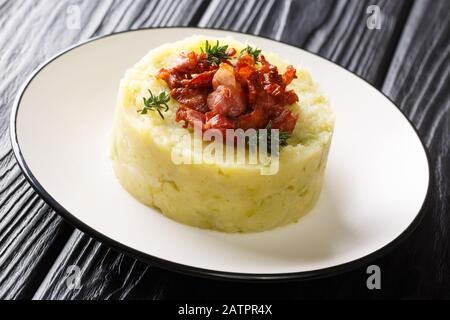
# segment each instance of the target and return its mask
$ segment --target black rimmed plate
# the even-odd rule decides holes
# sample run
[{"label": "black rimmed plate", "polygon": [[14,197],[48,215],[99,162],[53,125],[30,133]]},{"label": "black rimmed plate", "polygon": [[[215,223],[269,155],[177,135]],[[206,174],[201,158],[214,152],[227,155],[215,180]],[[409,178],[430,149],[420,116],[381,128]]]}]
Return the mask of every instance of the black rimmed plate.
[{"label": "black rimmed plate", "polygon": [[[36,71],[21,91],[12,112],[11,130],[14,152],[23,171],[35,189],[51,206],[81,230],[114,247],[155,265],[191,274],[246,280],[270,279],[277,280],[324,276],[358,266],[395,245],[417,225],[429,185],[429,166],[425,150],[413,127],[396,106],[385,96],[359,77],[329,61],[300,49],[273,40],[227,31],[190,28],[162,28],[126,32],[95,39],[67,50],[52,59]],[[255,234],[227,234],[184,226],[168,219],[153,209],[143,206],[122,189],[114,175],[109,157],[109,138],[119,82],[125,71],[135,63],[151,49],[165,43],[182,39],[194,34],[222,37],[229,36],[255,44],[263,50],[276,53],[293,64],[307,67],[330,100],[337,119],[322,195],[314,210],[295,224],[269,231]]]}]

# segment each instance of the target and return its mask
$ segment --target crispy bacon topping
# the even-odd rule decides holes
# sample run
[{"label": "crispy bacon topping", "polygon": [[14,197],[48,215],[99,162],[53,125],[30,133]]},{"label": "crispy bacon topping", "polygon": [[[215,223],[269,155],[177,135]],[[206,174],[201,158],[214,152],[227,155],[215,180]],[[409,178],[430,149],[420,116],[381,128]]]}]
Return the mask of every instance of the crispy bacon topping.
[{"label": "crispy bacon topping", "polygon": [[177,122],[181,121],[185,121],[184,126],[185,128],[189,126],[190,124],[193,128],[196,121],[203,123],[205,123],[205,121],[206,117],[204,113],[197,111],[196,110],[183,107],[180,107],[177,111],[176,116],[176,120]]},{"label": "crispy bacon topping", "polygon": [[176,115],[176,121],[184,121],[185,127],[194,125],[194,121],[201,121],[204,130],[211,129],[217,129],[222,130],[239,128],[248,129],[264,129],[270,123],[272,128],[291,134],[299,117],[285,107],[298,101],[298,97],[293,90],[288,90],[287,86],[296,78],[296,69],[289,65],[283,75],[279,73],[277,67],[269,63],[263,55],[254,56],[244,52],[236,59],[231,59],[237,51],[233,48],[227,48],[225,52],[230,58],[229,60],[223,59],[220,65],[212,64],[206,52],[198,53],[192,52],[180,54],[174,65],[167,69],[163,68],[159,71],[158,78],[166,82],[171,90],[171,96],[181,104]]},{"label": "crispy bacon topping", "polygon": [[208,90],[205,88],[201,89],[197,89],[186,87],[178,87],[180,88],[175,88],[171,90],[171,96],[180,103],[182,107],[188,108],[204,113],[210,110],[207,104]]},{"label": "crispy bacon topping", "polygon": [[228,64],[222,63],[214,76],[212,83],[213,92],[209,94],[207,102],[210,110],[217,114],[232,117],[237,117],[245,112],[247,108],[247,105],[244,93],[239,82],[236,81],[233,67]]}]

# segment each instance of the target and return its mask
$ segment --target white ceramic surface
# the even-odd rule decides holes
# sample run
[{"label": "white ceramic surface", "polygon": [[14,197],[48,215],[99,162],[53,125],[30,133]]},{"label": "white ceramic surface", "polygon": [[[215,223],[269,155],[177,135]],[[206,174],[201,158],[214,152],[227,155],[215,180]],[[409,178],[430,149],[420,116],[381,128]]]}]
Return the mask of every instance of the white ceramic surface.
[{"label": "white ceramic surface", "polygon": [[[266,39],[232,32],[185,28],[144,30],[122,33],[98,39],[71,49],[54,59],[35,74],[19,96],[12,115],[12,139],[16,156],[29,179],[47,201],[82,229],[113,245],[163,266],[172,267],[181,271],[227,276],[243,274],[250,278],[264,278],[327,274],[340,265],[351,266],[353,262],[387,246],[410,226],[418,214],[426,196],[429,180],[429,168],[425,151],[415,131],[396,106],[382,94],[360,78],[329,61],[294,47]],[[126,70],[139,60],[147,51],[164,43],[178,40],[194,34],[217,36],[231,35],[240,41],[248,41],[267,51],[275,52],[293,64],[307,67],[329,98],[336,116],[336,126],[327,168],[324,188],[316,208],[296,224],[257,234],[227,234],[185,226],[168,219],[155,210],[141,205],[120,186],[113,173],[108,153],[110,133],[119,81]]]}]

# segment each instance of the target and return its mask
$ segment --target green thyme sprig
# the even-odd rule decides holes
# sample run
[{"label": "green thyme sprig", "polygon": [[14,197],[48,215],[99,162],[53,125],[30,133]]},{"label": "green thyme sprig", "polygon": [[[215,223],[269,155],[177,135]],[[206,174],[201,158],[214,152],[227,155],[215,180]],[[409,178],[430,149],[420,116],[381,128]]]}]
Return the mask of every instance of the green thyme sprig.
[{"label": "green thyme sprig", "polygon": [[258,62],[259,60],[259,55],[260,55],[262,50],[255,48],[250,47],[252,46],[247,45],[247,47],[242,50],[241,49],[240,56],[241,56],[245,53],[249,54],[250,55],[254,58],[255,62]]},{"label": "green thyme sprig", "polygon": [[[278,145],[281,147],[283,146],[287,146],[288,144],[287,140],[291,137],[290,133],[288,132],[283,131],[279,131]],[[267,130],[267,149],[270,154],[271,152],[271,137],[272,123],[270,120],[265,129]],[[259,131],[258,129],[257,133],[258,143],[259,141]]]},{"label": "green thyme sprig", "polygon": [[282,131],[280,131],[279,134],[279,145],[282,146],[287,146],[288,144],[287,140],[291,137],[290,133]]},{"label": "green thyme sprig", "polygon": [[157,111],[161,118],[164,119],[164,114],[163,116],[162,112],[167,112],[169,109],[168,103],[170,99],[170,95],[167,92],[163,91],[158,94],[160,95],[153,95],[153,94],[150,89],[148,91],[151,97],[145,98],[147,97],[143,97],[144,103],[144,108],[137,111],[141,114],[147,114],[148,111]]},{"label": "green thyme sprig", "polygon": [[[291,135],[290,134],[289,132],[281,131],[279,131],[279,137],[278,141],[280,146],[287,146],[288,144],[287,140],[289,139]],[[266,127],[266,128],[268,132],[268,145],[271,145],[271,137],[272,123],[270,120],[268,124]]]},{"label": "green thyme sprig", "polygon": [[216,44],[212,47],[206,39],[205,45],[205,48],[201,47],[201,52],[206,54],[207,56],[206,60],[212,65],[214,65],[218,66],[223,60],[227,60],[230,58],[226,53],[226,51],[228,47],[228,45],[219,46],[219,41],[216,41]]}]

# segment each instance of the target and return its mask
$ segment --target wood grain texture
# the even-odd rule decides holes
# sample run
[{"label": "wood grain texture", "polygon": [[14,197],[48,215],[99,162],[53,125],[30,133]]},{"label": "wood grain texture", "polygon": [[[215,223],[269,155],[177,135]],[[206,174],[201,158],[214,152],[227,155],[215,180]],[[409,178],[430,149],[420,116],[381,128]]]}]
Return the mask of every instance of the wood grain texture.
[{"label": "wood grain texture", "polygon": [[408,296],[415,297],[441,297],[450,298],[450,238],[449,234],[450,218],[450,54],[450,19],[449,14],[450,4],[447,0],[429,1],[416,1],[402,35],[383,86],[383,91],[397,103],[417,129],[429,152],[432,167],[431,174],[432,183],[429,198],[424,209],[426,213],[424,220],[412,237],[399,248],[390,260],[392,272],[399,275],[397,281],[409,287]]},{"label": "wood grain texture", "polygon": [[[307,1],[212,0],[208,1],[66,1],[52,7],[37,1],[23,0],[21,9],[11,1],[0,2],[0,8],[6,15],[0,17],[0,33],[0,41],[6,41],[16,28],[21,36],[11,48],[0,48],[0,54],[7,53],[8,61],[18,64],[22,69],[9,68],[15,75],[0,83],[1,100],[0,129],[6,131],[9,105],[24,75],[52,53],[77,41],[101,34],[155,25],[196,25],[235,30],[269,37],[303,47],[330,59],[357,73],[389,95],[413,121],[430,150],[435,170],[432,195],[425,208],[427,216],[417,232],[392,253],[374,262],[382,269],[382,291],[369,291],[366,287],[365,268],[326,279],[280,284],[247,284],[198,279],[155,268],[110,249],[77,230],[73,231],[48,209],[39,211],[41,201],[29,188],[14,163],[6,137],[0,140],[2,154],[0,172],[2,178],[0,200],[0,293],[4,297],[27,297],[40,285],[33,298],[40,299],[153,299],[174,298],[336,298],[447,297],[450,286],[448,273],[450,257],[448,242],[449,208],[449,93],[448,89],[449,77],[448,62],[450,21],[446,14],[450,8],[449,2],[444,0],[390,1],[335,1],[329,0]],[[67,30],[64,19],[67,6],[74,3],[80,5],[83,21],[81,30]],[[379,4],[383,17],[382,30],[369,30],[366,26],[366,9],[369,4]],[[78,265],[81,271],[80,289],[72,290],[67,287],[67,267]],[[17,9],[22,15],[33,10],[25,27],[18,26]],[[32,44],[27,50],[20,47],[27,39]],[[30,273],[21,263],[32,262]],[[34,233],[34,249],[28,249]],[[40,215],[33,212],[42,212],[43,219],[31,220]],[[44,254],[56,259],[49,263]],[[26,56],[17,57],[21,49]],[[3,246],[2,238],[11,244]]]},{"label": "wood grain texture", "polygon": [[[0,202],[0,298],[31,298],[74,230],[51,210],[36,194],[20,172],[12,154],[8,130],[10,112],[13,101],[21,85],[36,67],[63,49],[91,37],[140,27],[176,25],[187,25],[197,20],[196,14],[207,2],[200,0],[164,1],[91,1],[22,0],[20,1],[0,1],[0,43],[5,44],[0,47],[0,67],[2,71],[0,85],[0,175],[1,179]],[[67,26],[71,6],[78,6],[81,19],[81,29],[72,29]]]},{"label": "wood grain texture", "polygon": [[[160,275],[161,271],[125,255],[118,253],[96,241],[76,229],[72,235],[34,296],[34,299],[128,299],[138,298],[143,299],[159,299],[164,297],[167,277]],[[80,270],[80,280],[79,287],[70,287],[70,276],[76,274],[71,272],[68,266],[78,266]]]},{"label": "wood grain texture", "polygon": [[0,165],[3,169],[1,174],[0,193],[0,297],[7,299],[28,297],[33,294],[34,289],[42,279],[42,272],[48,270],[56,256],[57,252],[62,249],[69,229],[59,216],[55,215],[50,209],[32,190],[21,173],[13,158],[12,152],[8,152],[0,162]]},{"label": "wood grain texture", "polygon": [[[2,187],[0,197],[1,208],[0,213],[0,298],[22,298],[31,296],[43,277],[42,273],[46,272],[63,244],[70,234],[70,228],[38,198],[24,178],[15,162],[10,146],[8,130],[10,107],[21,84],[32,71],[36,67],[51,55],[64,48],[70,40],[77,41],[69,36],[59,41],[47,42],[47,39],[56,38],[57,34],[52,34],[58,30],[56,21],[57,17],[49,12],[43,16],[44,10],[49,11],[48,7],[40,2],[32,1],[5,1],[1,3],[0,27],[0,42],[6,44],[0,47],[0,66],[2,70],[0,85],[0,152],[1,156],[0,173]],[[54,24],[54,29],[50,28]]]}]

